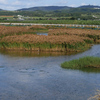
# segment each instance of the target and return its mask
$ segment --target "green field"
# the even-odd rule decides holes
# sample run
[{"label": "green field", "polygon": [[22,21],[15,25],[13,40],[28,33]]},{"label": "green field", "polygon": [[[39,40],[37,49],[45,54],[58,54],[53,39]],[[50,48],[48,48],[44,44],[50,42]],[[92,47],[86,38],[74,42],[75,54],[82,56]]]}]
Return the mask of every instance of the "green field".
[{"label": "green field", "polygon": [[88,25],[100,25],[100,21],[99,21],[93,20],[95,21],[91,20],[30,20],[32,21],[28,20],[20,21],[22,20],[18,21],[14,20],[0,20],[0,23],[6,22],[13,23],[33,23],[46,24],[75,24]]}]

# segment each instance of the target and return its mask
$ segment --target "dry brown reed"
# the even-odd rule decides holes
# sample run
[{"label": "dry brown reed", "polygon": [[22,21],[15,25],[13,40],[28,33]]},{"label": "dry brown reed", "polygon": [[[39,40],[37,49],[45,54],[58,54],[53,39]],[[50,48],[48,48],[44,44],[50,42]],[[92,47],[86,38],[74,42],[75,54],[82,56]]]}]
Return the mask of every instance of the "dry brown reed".
[{"label": "dry brown reed", "polygon": [[25,34],[20,36],[19,35],[13,36],[7,36],[1,39],[1,42],[7,42],[14,43],[12,42],[21,43],[26,43],[27,42],[31,44],[38,43],[42,44],[43,43],[59,44],[65,43],[69,44],[73,44],[81,42],[84,42],[85,39],[91,40],[87,37],[85,38],[86,37],[81,37],[73,35],[71,36],[67,35],[55,36],[44,36],[29,34]]},{"label": "dry brown reed", "polygon": [[27,27],[23,26],[0,26],[0,36],[6,36],[11,35],[9,36],[13,35],[17,35],[22,34],[26,32],[28,33],[32,32],[36,32],[37,29],[45,29],[45,27],[43,26],[38,25],[34,25],[32,26],[25,26]]},{"label": "dry brown reed", "polygon": [[62,35],[66,34],[71,35],[78,35],[82,36],[93,35],[100,35],[100,30],[96,30],[88,29],[78,29],[69,28],[65,29],[55,29],[49,30],[49,34],[47,35]]},{"label": "dry brown reed", "polygon": [[32,32],[33,31],[26,28],[26,27],[12,26],[0,26],[0,36],[14,35],[16,35],[18,33],[28,32]]},{"label": "dry brown reed", "polygon": [[75,47],[75,49],[81,46],[83,48],[86,44],[87,43],[92,43],[93,41],[93,39],[89,37],[85,36],[88,34],[92,34],[92,36],[95,32],[98,36],[100,31],[89,30],[83,29],[69,29],[71,28],[65,29],[53,29],[49,30],[49,34],[48,36],[40,35],[42,36],[38,35],[35,35],[30,33],[30,32],[34,32],[40,29],[47,29],[43,26],[34,25],[32,26],[0,26],[0,37],[1,35],[0,43],[1,47],[9,47],[15,43],[16,46],[16,43],[20,44],[20,47],[22,43],[25,47],[25,49],[28,45],[28,47],[32,47],[35,43],[36,44],[35,46],[39,48],[40,47],[45,48],[52,49],[52,50],[57,47],[58,48],[63,49],[61,48],[67,49],[65,48],[69,49],[68,48],[74,49]]},{"label": "dry brown reed", "polygon": [[88,100],[100,100],[100,90],[97,90],[97,92],[95,96],[89,98]]},{"label": "dry brown reed", "polygon": [[29,26],[26,28],[31,29],[45,29],[47,28],[41,25],[31,25],[33,26]]}]

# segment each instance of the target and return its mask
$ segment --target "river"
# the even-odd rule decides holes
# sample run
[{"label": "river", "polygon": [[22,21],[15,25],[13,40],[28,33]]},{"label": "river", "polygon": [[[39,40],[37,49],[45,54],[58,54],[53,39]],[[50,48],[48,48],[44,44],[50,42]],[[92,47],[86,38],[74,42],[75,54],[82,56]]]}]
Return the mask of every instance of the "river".
[{"label": "river", "polygon": [[99,88],[100,90],[100,72],[96,71],[92,71],[80,70],[75,70],[65,69],[61,68],[60,64],[65,61],[68,61],[73,59],[77,59],[84,56],[95,56],[100,57],[100,45],[94,45],[92,48],[82,53],[75,54],[71,55],[55,55],[51,54],[47,55],[43,54],[43,55],[38,53],[37,55],[32,53],[28,53],[24,52],[25,53],[12,52],[8,52],[4,51],[0,52],[0,100],[86,100],[93,95],[95,95],[96,92]]}]

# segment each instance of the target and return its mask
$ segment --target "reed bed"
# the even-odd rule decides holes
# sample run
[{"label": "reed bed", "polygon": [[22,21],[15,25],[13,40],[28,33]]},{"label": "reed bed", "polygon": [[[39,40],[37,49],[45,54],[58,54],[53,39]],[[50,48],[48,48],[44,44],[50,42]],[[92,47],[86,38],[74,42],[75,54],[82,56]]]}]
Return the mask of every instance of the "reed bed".
[{"label": "reed bed", "polygon": [[85,38],[86,37],[81,37],[73,35],[71,36],[67,35],[55,36],[45,36],[41,35],[43,36],[37,35],[29,34],[25,34],[20,36],[19,35],[13,36],[7,36],[1,39],[1,42],[12,42],[10,43],[15,42],[21,43],[22,42],[26,43],[27,42],[32,44],[35,43],[45,43],[45,42],[54,44],[58,44],[67,43],[72,44],[80,42],[84,42],[84,40],[89,39],[87,40],[92,40],[87,37]]},{"label": "reed bed", "polygon": [[35,30],[38,29],[36,30],[43,29],[47,29],[47,28],[41,25],[31,25],[33,26],[29,26],[26,28]]},{"label": "reed bed", "polygon": [[55,29],[49,30],[48,36],[49,34],[50,36],[53,35],[67,35],[65,34],[70,35],[78,35],[79,36],[92,38],[94,41],[95,43],[97,39],[98,41],[100,38],[100,30],[84,29],[76,29],[68,28],[66,29]]},{"label": "reed bed", "polygon": [[[78,29],[69,29],[71,28],[65,29],[66,28],[60,29],[49,29],[49,33],[48,36],[38,35],[37,35],[33,32],[36,32],[38,30],[46,30],[47,28],[43,26],[35,25],[31,26],[0,26],[0,38],[1,36],[0,43],[0,48],[12,49],[13,48],[17,49],[18,48],[22,49],[24,48],[28,50],[45,50],[46,48],[46,51],[52,50],[53,51],[82,51],[85,47],[85,49],[90,46],[90,45],[87,44],[90,44],[94,43],[94,35],[99,36],[99,30],[94,30]],[[99,43],[99,38],[98,41]]]},{"label": "reed bed", "polygon": [[36,34],[34,33],[38,30],[37,29],[39,30],[40,29],[45,29],[45,27],[43,26],[37,25],[33,25],[35,26],[0,26],[0,37],[9,36],[16,35],[29,34]]},{"label": "reed bed", "polygon": [[91,39],[87,38],[86,38],[73,35],[70,37],[69,35],[55,36],[44,36],[29,34],[23,34],[25,35],[8,36],[4,37],[1,39],[0,44],[1,48],[4,47],[2,48],[6,48],[10,47],[11,48],[16,47],[20,47],[18,48],[22,47],[30,49],[36,48],[44,50],[42,49],[50,49],[54,51],[55,51],[56,48],[56,51],[71,51],[72,48],[72,51],[76,51],[82,49],[84,49],[80,47],[85,47],[86,45],[85,39],[86,41],[86,39],[89,40]]},{"label": "reed bed", "polygon": [[96,30],[88,29],[78,29],[72,28],[69,28],[65,29],[53,29],[49,30],[49,34],[47,35],[62,35],[66,34],[71,35],[82,35],[82,36],[90,34],[95,35],[100,35],[100,30]]}]

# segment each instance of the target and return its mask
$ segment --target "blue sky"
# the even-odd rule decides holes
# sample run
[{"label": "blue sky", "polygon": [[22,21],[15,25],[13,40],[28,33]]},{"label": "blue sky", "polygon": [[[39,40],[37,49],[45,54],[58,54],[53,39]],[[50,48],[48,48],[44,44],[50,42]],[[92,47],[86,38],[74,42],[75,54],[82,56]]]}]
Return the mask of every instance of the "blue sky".
[{"label": "blue sky", "polygon": [[35,7],[40,6],[69,6],[76,7],[82,5],[90,5],[88,4],[93,5],[99,5],[100,7],[100,0],[0,0],[0,8],[6,10],[15,10],[23,8]]}]

